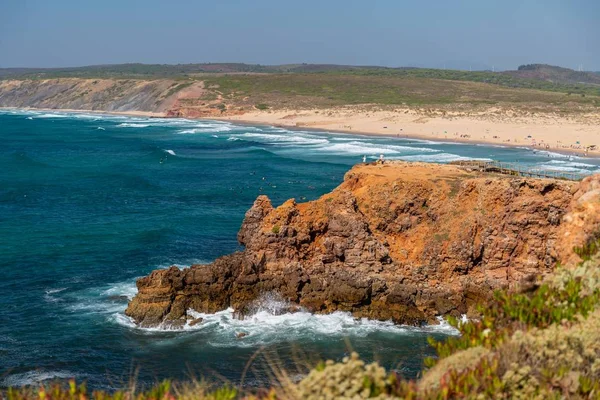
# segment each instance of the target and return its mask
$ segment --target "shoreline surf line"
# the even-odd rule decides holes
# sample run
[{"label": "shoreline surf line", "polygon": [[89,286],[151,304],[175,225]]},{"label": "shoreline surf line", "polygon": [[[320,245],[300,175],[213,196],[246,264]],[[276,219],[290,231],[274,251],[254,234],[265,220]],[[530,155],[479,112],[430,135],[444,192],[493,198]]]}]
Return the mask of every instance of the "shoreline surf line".
[{"label": "shoreline surf line", "polygon": [[281,128],[291,131],[302,131],[320,133],[343,134],[348,135],[403,139],[410,139],[430,141],[445,144],[453,144],[474,145],[490,147],[502,147],[523,148],[536,152],[548,151],[567,156],[575,156],[591,159],[600,159],[600,147],[596,150],[589,151],[586,157],[583,150],[551,147],[548,149],[524,143],[502,142],[494,142],[480,139],[444,138],[435,137],[419,134],[404,132],[399,134],[337,129],[333,129],[304,126],[296,126],[277,123],[239,119],[232,117],[167,117],[165,113],[138,111],[116,111],[61,109],[26,107],[0,107],[0,110],[17,111],[37,111],[63,113],[84,114],[89,113],[108,116],[142,117],[149,118],[161,118],[177,120],[206,121],[226,122],[236,126],[268,127]]}]

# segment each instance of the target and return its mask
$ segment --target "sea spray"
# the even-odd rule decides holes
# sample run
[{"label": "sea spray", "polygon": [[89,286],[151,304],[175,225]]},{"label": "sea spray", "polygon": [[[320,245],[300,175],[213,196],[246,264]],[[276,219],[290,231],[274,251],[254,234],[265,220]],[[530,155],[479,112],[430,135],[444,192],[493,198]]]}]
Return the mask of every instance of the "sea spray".
[{"label": "sea spray", "polygon": [[417,336],[428,334],[456,335],[458,331],[442,318],[438,316],[438,324],[422,326],[397,325],[390,321],[379,321],[353,317],[351,313],[338,311],[328,314],[313,314],[294,304],[283,300],[276,293],[266,293],[252,304],[248,313],[241,315],[231,308],[214,313],[202,313],[189,309],[186,314],[190,317],[182,326],[175,326],[170,323],[151,328],[139,327],[128,317],[121,313],[115,313],[112,317],[112,321],[133,330],[137,330],[150,334],[158,334],[169,332],[182,334],[195,332],[204,334],[207,341],[212,347],[252,347],[307,340],[316,337],[328,338],[331,340],[347,338],[351,339],[364,338],[374,333],[404,336]]}]

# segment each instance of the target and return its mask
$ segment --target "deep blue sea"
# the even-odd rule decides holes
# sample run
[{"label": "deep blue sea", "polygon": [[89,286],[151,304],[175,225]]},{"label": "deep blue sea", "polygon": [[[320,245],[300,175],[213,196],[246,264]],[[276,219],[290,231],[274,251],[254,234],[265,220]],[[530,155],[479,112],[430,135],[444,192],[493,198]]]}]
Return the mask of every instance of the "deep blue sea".
[{"label": "deep blue sea", "polygon": [[[284,364],[321,358],[341,359],[352,348],[368,360],[375,359],[411,378],[421,369],[423,357],[433,354],[426,340],[428,334],[441,338],[455,332],[446,325],[419,328],[401,327],[386,323],[356,320],[343,312],[321,317],[303,313],[273,315],[268,305],[248,320],[234,320],[228,310],[207,317],[205,322],[190,330],[174,332],[136,329],[123,314],[128,299],[135,294],[135,279],[161,267],[207,262],[240,248],[235,239],[244,214],[259,194],[267,194],[276,206],[292,196],[299,201],[314,199],[338,185],[346,171],[365,155],[373,159],[384,153],[386,158],[438,162],[472,158],[517,161],[540,168],[589,173],[600,171],[600,161],[521,149],[303,131],[291,131],[279,128],[235,125],[223,122],[141,118],[34,111],[0,110],[0,387],[36,383],[48,379],[75,377],[95,388],[121,388],[135,376],[140,384],[151,384],[163,378],[207,377],[239,383],[241,372],[256,351]],[[244,384],[257,386],[269,381],[269,368],[258,355]],[[249,336],[237,340],[236,332],[247,332]]]}]

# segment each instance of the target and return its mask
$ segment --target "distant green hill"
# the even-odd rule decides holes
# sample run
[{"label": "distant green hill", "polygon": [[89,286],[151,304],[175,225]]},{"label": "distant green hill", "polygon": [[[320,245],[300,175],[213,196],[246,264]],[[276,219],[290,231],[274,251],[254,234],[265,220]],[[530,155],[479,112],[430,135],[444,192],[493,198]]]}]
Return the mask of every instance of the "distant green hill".
[{"label": "distant green hill", "polygon": [[505,73],[518,78],[533,79],[566,84],[583,84],[600,85],[600,73],[577,71],[571,69],[543,64],[530,64],[520,66],[517,71],[507,71]]},{"label": "distant green hill", "polygon": [[149,64],[133,63],[129,64],[102,65],[78,67],[58,68],[18,68],[0,69],[0,78],[53,78],[68,77],[91,78],[163,78],[184,77],[191,74],[206,73],[240,73],[275,72],[274,68],[257,65],[235,63],[178,64],[178,65]]},{"label": "distant green hill", "polygon": [[565,68],[541,64],[523,65],[515,71],[494,72],[490,71],[471,71],[400,67],[396,68],[373,66],[358,66],[327,64],[303,64],[267,65],[236,63],[213,63],[168,65],[164,64],[134,64],[102,65],[65,68],[16,68],[0,69],[0,79],[24,79],[81,78],[172,79],[203,79],[207,76],[242,74],[319,74],[345,76],[375,76],[393,78],[412,78],[478,82],[492,84],[512,88],[525,88],[566,93],[571,94],[600,96],[600,73],[580,72]]}]

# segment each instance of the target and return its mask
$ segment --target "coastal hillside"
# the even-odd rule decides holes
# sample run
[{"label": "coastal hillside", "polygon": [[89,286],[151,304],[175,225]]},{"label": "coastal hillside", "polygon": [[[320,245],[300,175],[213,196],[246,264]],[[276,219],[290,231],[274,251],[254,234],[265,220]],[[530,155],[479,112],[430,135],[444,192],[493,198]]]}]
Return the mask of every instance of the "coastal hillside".
[{"label": "coastal hillside", "polygon": [[301,308],[317,313],[347,311],[356,316],[411,324],[434,323],[439,315],[459,317],[464,314],[473,317],[478,315],[477,306],[490,301],[495,290],[519,291],[534,288],[539,278],[551,273],[558,262],[571,262],[572,248],[587,242],[600,227],[598,208],[598,175],[580,182],[513,177],[479,172],[451,166],[398,162],[384,165],[378,164],[358,165],[346,174],[344,182],[332,192],[312,202],[298,204],[292,199],[274,209],[268,198],[261,195],[247,213],[237,238],[246,250],[219,258],[214,263],[181,269],[175,267],[155,271],[137,282],[138,293],[125,312],[139,325],[180,328],[192,323],[196,312],[211,313],[232,307],[242,316],[257,308],[263,295],[276,295],[289,304],[289,311]]},{"label": "coastal hillside", "polygon": [[457,115],[486,114],[490,116],[533,115],[550,115],[554,118],[574,117],[597,112],[600,102],[600,93],[575,95],[570,92],[563,93],[536,89],[503,87],[495,84],[416,76],[411,77],[351,74],[213,74],[195,78],[178,79],[164,78],[143,79],[133,78],[80,78],[8,79],[0,80],[0,107],[63,109],[130,112],[141,111],[174,117],[222,117],[283,110],[301,112],[308,110],[323,110],[324,117],[340,108],[351,106],[363,111],[409,109],[421,115]]},{"label": "coastal hillside", "polygon": [[492,108],[491,113],[543,113],[561,117],[573,114],[578,115],[597,111],[600,104],[600,88],[595,74],[536,64],[507,72],[439,70],[432,69],[306,64],[268,66],[228,63],[161,65],[130,64],[48,69],[23,68],[0,69],[0,107],[24,107],[108,111],[139,111],[161,113],[170,116],[195,117],[209,117],[239,115],[258,111],[287,110],[328,109],[347,106],[359,106],[366,110],[379,107],[390,109],[407,106],[424,114],[433,109],[445,112],[470,111],[480,112]]},{"label": "coastal hillside", "polygon": [[521,65],[518,69],[498,72],[490,71],[474,71],[405,67],[387,67],[367,65],[309,64],[305,63],[277,65],[268,65],[237,63],[216,63],[182,64],[177,65],[129,63],[127,64],[100,65],[60,68],[0,68],[0,79],[43,79],[66,78],[121,79],[197,79],[207,75],[238,74],[302,74],[384,76],[403,78],[425,78],[490,83],[511,88],[527,88],[562,92],[585,93],[591,94],[600,81],[597,75],[592,72],[577,71],[567,68],[542,64]]},{"label": "coastal hillside", "polygon": [[132,64],[126,66],[105,66],[81,74],[69,70],[62,74],[41,73],[36,76],[9,74],[0,79],[0,107],[33,108],[141,114],[157,117],[222,119],[266,125],[415,137],[419,138],[550,148],[562,151],[575,151],[582,155],[600,154],[600,138],[597,127],[600,123],[600,89],[592,85],[556,88],[553,83],[530,85],[524,79],[518,84],[496,82],[497,73],[490,79],[478,72],[400,69],[392,71],[359,67],[348,69],[317,66],[303,65],[294,67],[298,72],[271,71],[267,72],[227,72],[244,69],[237,64],[211,64],[202,66],[214,72],[179,74],[169,66],[147,66]]},{"label": "coastal hillside", "polygon": [[3,107],[63,109],[132,112],[163,112],[169,110],[177,100],[175,96],[188,93],[195,93],[195,85],[171,80],[80,79],[76,78],[65,78],[63,79],[33,80],[0,80],[0,106]]}]

